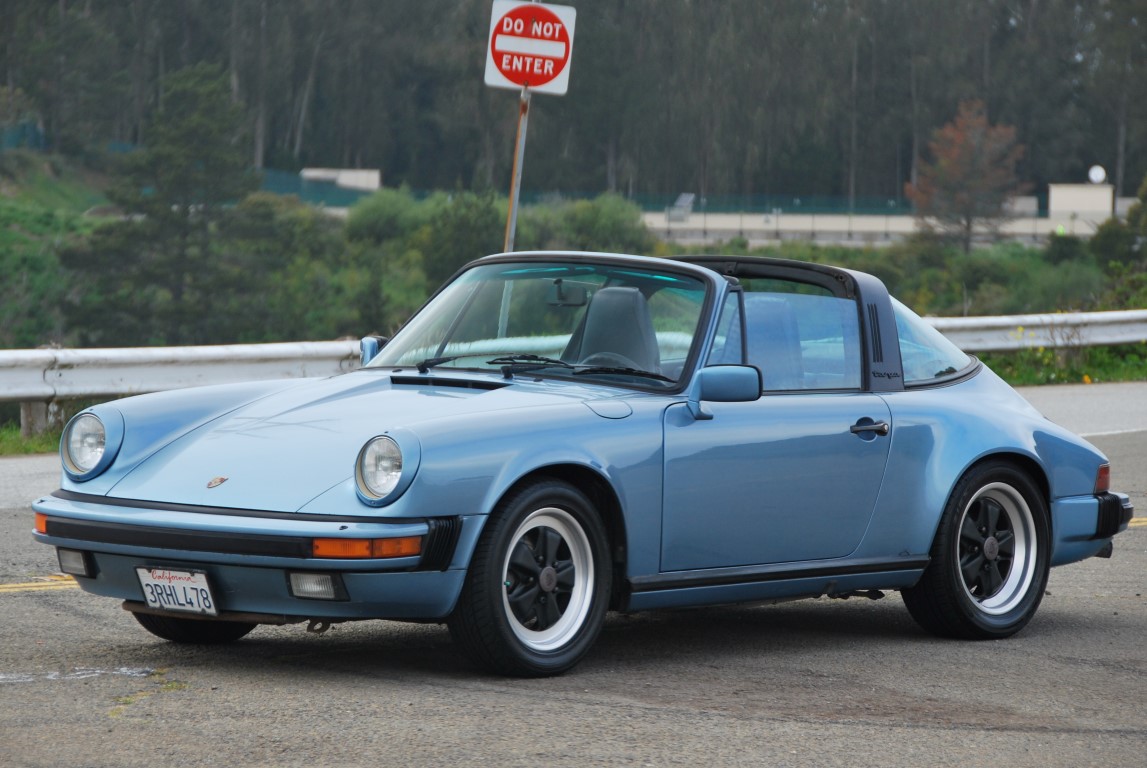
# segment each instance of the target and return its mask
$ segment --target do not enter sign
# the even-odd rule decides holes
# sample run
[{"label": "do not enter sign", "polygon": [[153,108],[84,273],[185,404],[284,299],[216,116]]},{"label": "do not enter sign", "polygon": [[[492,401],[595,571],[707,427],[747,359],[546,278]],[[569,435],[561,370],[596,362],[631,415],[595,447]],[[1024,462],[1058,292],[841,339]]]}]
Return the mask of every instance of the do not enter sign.
[{"label": "do not enter sign", "polygon": [[485,79],[486,84],[495,87],[518,89],[527,87],[533,92],[563,95],[568,89],[568,84],[576,11],[573,7],[509,0],[496,0],[493,4]]}]

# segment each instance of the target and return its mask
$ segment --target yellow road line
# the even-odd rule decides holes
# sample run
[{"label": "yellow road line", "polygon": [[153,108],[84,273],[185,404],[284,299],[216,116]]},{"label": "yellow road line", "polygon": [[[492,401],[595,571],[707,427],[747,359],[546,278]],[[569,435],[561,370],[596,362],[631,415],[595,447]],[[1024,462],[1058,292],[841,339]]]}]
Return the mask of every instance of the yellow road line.
[{"label": "yellow road line", "polygon": [[71,576],[58,575],[49,577],[44,580],[23,583],[5,584],[0,584],[0,594],[42,591],[53,591],[75,589],[79,586]]},{"label": "yellow road line", "polygon": [[1128,527],[1147,527],[1147,517],[1136,517],[1131,520]]}]

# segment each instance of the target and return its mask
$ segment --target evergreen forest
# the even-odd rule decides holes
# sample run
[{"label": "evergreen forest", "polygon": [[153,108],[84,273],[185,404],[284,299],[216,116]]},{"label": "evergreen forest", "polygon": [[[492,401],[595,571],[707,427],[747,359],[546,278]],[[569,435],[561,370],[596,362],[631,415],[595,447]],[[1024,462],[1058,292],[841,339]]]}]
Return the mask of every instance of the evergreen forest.
[{"label": "evergreen forest", "polygon": [[[817,195],[841,198],[850,206],[865,198],[898,199],[916,178],[932,132],[952,120],[961,101],[982,101],[991,123],[1012,126],[1024,150],[1016,172],[1036,192],[1055,182],[1085,182],[1090,165],[1104,166],[1119,196],[1133,196],[1147,171],[1147,0],[564,0],[578,10],[569,93],[533,100],[524,189],[586,196],[609,192],[640,200],[692,192],[702,196]],[[45,148],[72,155],[117,146],[148,144],[151,115],[164,107],[165,80],[181,69],[207,62],[225,73],[230,97],[242,113],[242,143],[253,167],[292,170],[305,166],[378,168],[387,187],[505,191],[509,182],[518,94],[482,84],[492,0],[5,0],[0,9],[0,121],[31,120],[41,127]]]}]

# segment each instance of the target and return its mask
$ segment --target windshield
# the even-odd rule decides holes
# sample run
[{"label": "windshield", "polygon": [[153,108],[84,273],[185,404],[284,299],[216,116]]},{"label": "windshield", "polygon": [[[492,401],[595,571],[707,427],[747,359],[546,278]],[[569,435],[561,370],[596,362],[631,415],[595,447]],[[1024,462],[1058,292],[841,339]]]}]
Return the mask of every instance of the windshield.
[{"label": "windshield", "polygon": [[670,388],[678,382],[696,335],[706,294],[706,283],[688,275],[627,265],[547,262],[485,264],[470,269],[437,294],[368,365],[372,367],[464,368],[535,374],[607,379],[611,382]]}]

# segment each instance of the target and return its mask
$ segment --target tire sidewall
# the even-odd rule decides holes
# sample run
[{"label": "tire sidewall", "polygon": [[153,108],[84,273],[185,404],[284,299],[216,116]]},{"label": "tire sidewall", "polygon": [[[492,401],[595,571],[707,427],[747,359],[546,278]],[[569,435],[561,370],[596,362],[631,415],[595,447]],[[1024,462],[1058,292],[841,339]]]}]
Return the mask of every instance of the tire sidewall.
[{"label": "tire sidewall", "polygon": [[[599,634],[607,607],[611,576],[608,541],[603,524],[589,499],[577,489],[560,481],[545,481],[528,487],[510,497],[490,524],[480,545],[485,547],[485,560],[483,570],[474,581],[475,590],[470,599],[486,601],[498,642],[519,674],[536,675],[558,674],[572,667],[587,653]],[[587,540],[593,565],[593,582],[589,590],[589,605],[583,620],[570,639],[559,647],[544,652],[527,646],[518,636],[509,622],[517,620],[508,615],[503,602],[506,558],[524,521],[539,510],[550,507],[564,511],[581,529]]]},{"label": "tire sidewall", "polygon": [[[1050,550],[1049,514],[1042,494],[1026,474],[1008,464],[992,463],[974,470],[961,481],[946,510],[944,520],[944,535],[937,540],[937,550],[934,555],[942,565],[946,588],[953,595],[964,620],[971,625],[979,636],[989,638],[1010,636],[1021,629],[1030,621],[1041,601],[1045,591],[1049,572]],[[1034,539],[1034,552],[1030,552],[1032,575],[1025,592],[1017,604],[1004,613],[990,613],[983,609],[967,590],[961,573],[958,552],[960,528],[969,505],[988,487],[994,485],[1006,486],[1018,493],[1026,504],[1031,514],[1031,534]]]}]

